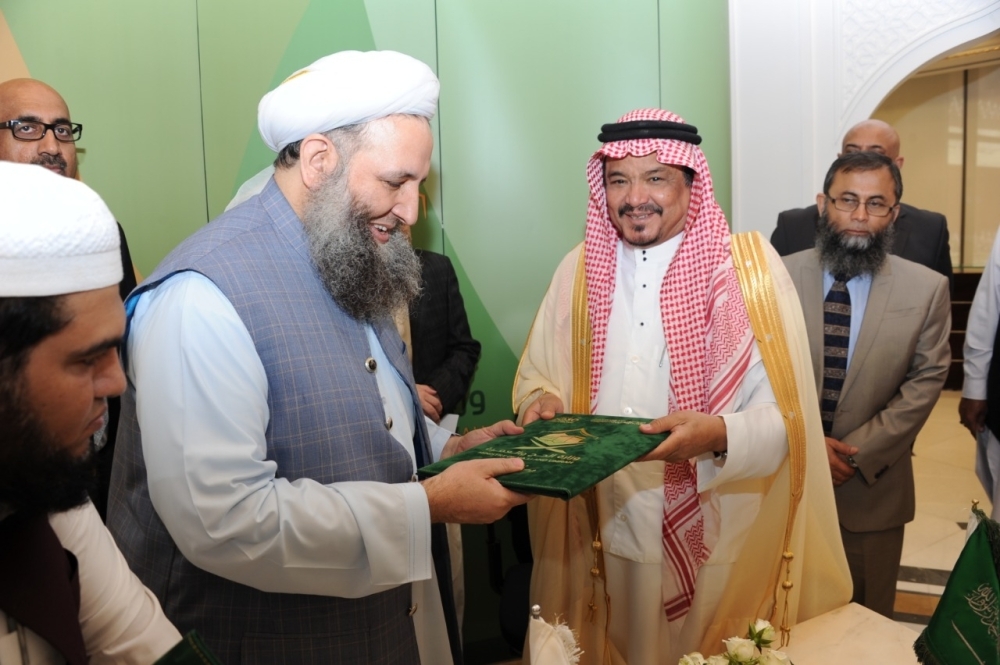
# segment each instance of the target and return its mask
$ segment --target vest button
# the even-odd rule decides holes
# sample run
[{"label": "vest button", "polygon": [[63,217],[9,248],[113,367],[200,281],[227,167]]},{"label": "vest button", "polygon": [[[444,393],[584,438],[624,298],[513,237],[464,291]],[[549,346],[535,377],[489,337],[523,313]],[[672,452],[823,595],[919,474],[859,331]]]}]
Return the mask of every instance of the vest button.
[{"label": "vest button", "polygon": [[386,429],[389,430],[391,429],[393,425],[393,421],[391,417],[387,417],[385,423]]},{"label": "vest button", "polygon": [[417,611],[419,605],[415,603],[413,606],[409,607],[408,612],[408,616],[414,616]]},{"label": "vest button", "polygon": [[377,364],[374,358],[370,357],[365,360],[365,366],[366,370],[370,373],[375,373],[377,366]]}]

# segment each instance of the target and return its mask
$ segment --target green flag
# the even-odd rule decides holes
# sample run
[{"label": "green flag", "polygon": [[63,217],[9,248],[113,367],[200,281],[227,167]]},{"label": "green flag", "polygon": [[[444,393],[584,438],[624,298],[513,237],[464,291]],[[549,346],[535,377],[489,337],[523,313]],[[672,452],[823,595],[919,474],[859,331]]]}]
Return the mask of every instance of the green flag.
[{"label": "green flag", "polygon": [[221,665],[221,662],[210,653],[198,634],[194,631],[190,631],[179,643],[157,661],[154,665]]},{"label": "green flag", "polygon": [[926,665],[962,665],[967,664],[1000,665],[1000,568],[1000,525],[986,517],[980,509],[973,508],[979,523],[965,545],[953,569],[939,603],[927,627],[916,641],[914,647],[918,660]]}]

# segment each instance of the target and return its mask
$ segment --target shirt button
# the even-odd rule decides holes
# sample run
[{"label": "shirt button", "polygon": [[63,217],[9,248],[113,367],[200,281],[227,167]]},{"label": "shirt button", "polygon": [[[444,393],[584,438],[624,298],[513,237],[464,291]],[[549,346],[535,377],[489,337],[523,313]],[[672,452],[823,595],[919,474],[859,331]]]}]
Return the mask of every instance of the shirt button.
[{"label": "shirt button", "polygon": [[393,421],[391,417],[387,417],[385,423],[386,429],[389,430],[391,429],[393,425]]},{"label": "shirt button", "polygon": [[374,358],[370,357],[365,360],[365,366],[366,370],[370,373],[374,373],[377,367],[377,363]]},{"label": "shirt button", "polygon": [[631,407],[626,407],[622,410],[624,414],[629,415],[633,413],[633,411]]},{"label": "shirt button", "polygon": [[627,522],[628,518],[627,519],[627,515],[623,514],[619,514],[618,517],[619,520],[623,522]]},{"label": "shirt button", "polygon": [[639,357],[637,356],[633,356],[632,355],[631,360],[634,364],[637,364],[639,361]]}]

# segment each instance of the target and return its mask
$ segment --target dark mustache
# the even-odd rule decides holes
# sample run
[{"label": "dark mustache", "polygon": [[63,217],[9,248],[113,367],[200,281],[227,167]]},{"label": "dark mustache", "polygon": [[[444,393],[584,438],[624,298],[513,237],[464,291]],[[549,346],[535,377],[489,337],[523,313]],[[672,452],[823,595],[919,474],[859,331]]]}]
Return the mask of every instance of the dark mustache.
[{"label": "dark mustache", "polygon": [[662,207],[654,203],[648,203],[635,207],[627,203],[623,203],[618,209],[618,215],[623,216],[635,212],[646,214],[651,214],[662,215],[663,211]]},{"label": "dark mustache", "polygon": [[44,154],[32,161],[33,164],[45,166],[58,166],[65,171],[67,167],[67,162],[61,155]]}]

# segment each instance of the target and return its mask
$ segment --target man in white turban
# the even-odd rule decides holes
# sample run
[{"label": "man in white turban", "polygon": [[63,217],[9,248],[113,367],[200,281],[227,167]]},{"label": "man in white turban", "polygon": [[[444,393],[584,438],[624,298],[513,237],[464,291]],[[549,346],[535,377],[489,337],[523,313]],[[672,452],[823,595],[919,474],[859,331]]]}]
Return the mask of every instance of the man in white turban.
[{"label": "man in white turban", "polygon": [[152,663],[181,639],[155,598],[131,572],[86,493],[97,479],[93,435],[107,419],[107,398],[120,394],[126,385],[117,354],[124,327],[124,312],[117,288],[123,274],[117,224],[101,199],[83,183],[54,174],[40,166],[0,162],[0,357],[0,663]]},{"label": "man in white turban", "polygon": [[418,467],[499,435],[520,431],[508,421],[459,437],[424,419],[405,352],[390,315],[419,291],[419,265],[401,229],[416,222],[420,183],[429,172],[432,141],[429,120],[435,109],[439,82],[427,66],[403,54],[346,52],[331,55],[293,74],[260,102],[259,127],[265,142],[278,152],[274,174],[260,192],[200,230],[171,253],[127,302],[130,329],[123,348],[129,387],[124,397],[109,522],[131,566],[162,601],[167,615],[182,627],[195,626],[224,662],[394,663],[461,663],[462,655],[451,595],[444,522],[491,522],[528,498],[502,488],[493,477],[522,468],[521,460],[467,462],[423,483],[412,482]]}]

